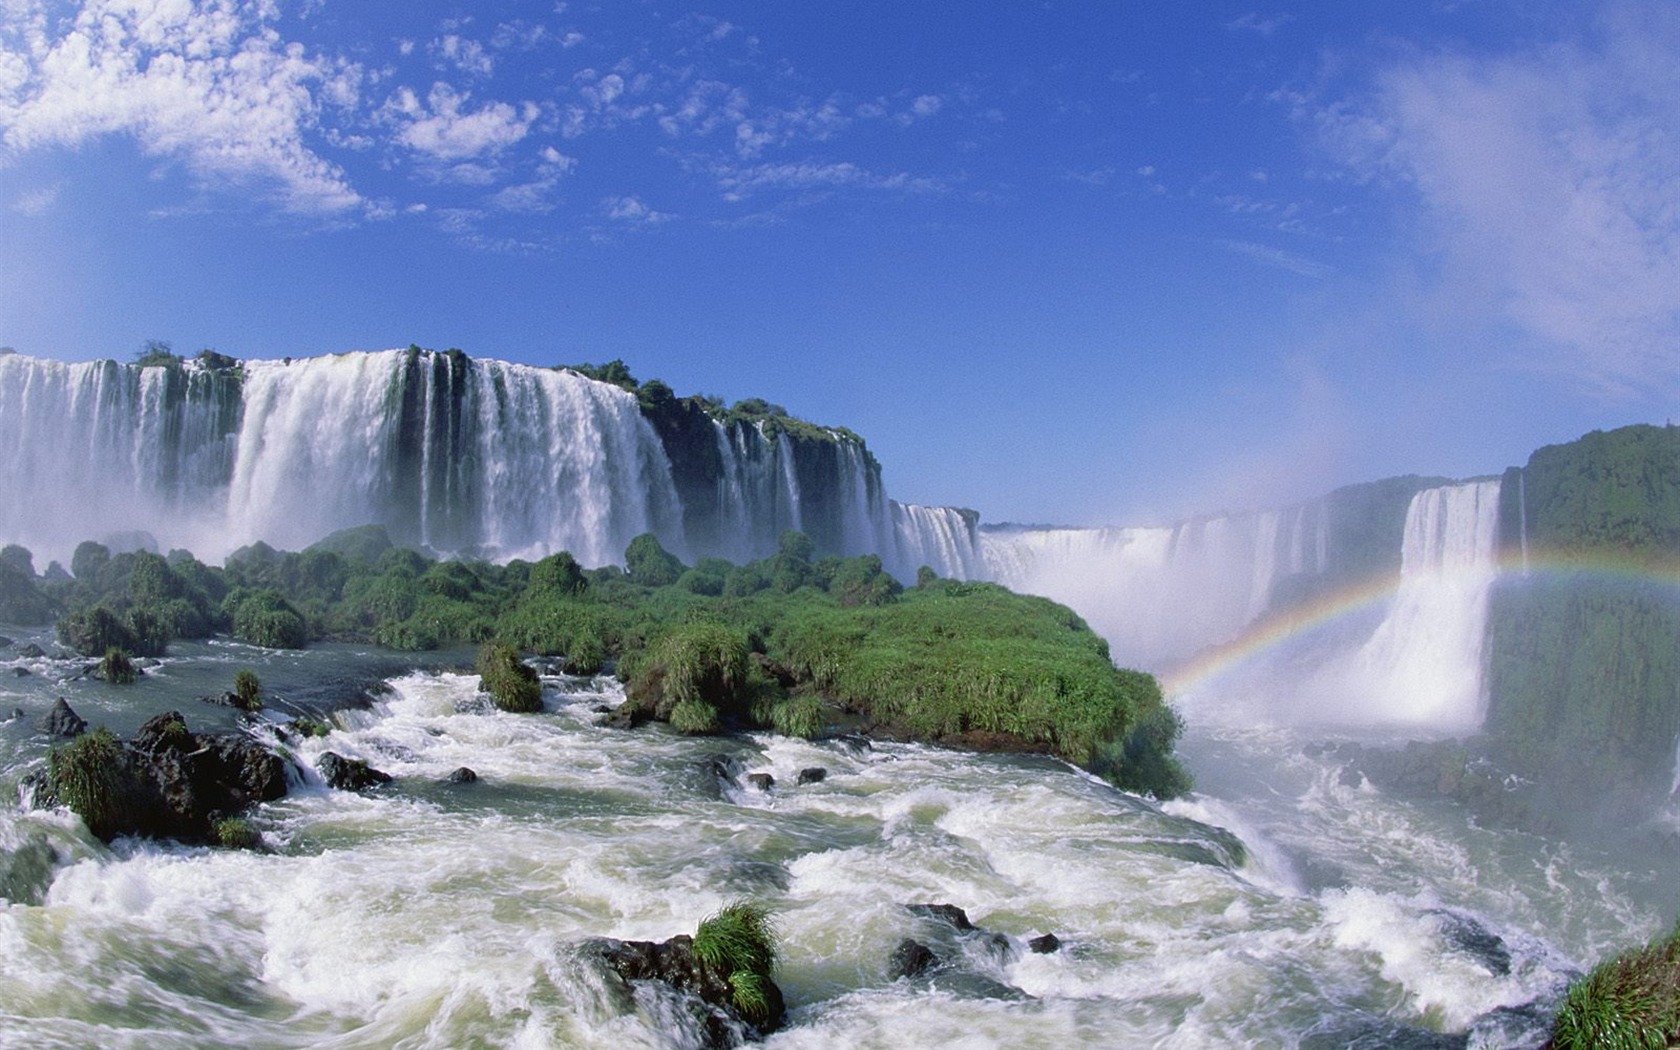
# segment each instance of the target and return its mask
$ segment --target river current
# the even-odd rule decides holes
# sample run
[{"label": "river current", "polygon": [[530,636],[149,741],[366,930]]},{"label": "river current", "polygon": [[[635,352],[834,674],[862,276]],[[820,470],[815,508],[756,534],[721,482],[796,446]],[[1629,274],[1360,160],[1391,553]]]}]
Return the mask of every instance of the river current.
[{"label": "river current", "polygon": [[[395,775],[392,786],[360,794],[328,789],[306,771],[285,798],[255,812],[263,850],[231,851],[122,839],[106,848],[65,811],[0,809],[0,1047],[682,1047],[700,1038],[665,998],[644,989],[633,1002],[618,1001],[576,947],[589,936],[664,940],[741,896],[769,906],[780,931],[788,1023],[765,1047],[1536,1047],[1567,980],[1605,953],[1665,928],[1680,900],[1655,860],[1477,825],[1458,807],[1391,798],[1339,770],[1310,730],[1196,719],[1181,747],[1199,790],[1165,807],[1124,794],[1061,762],[896,744],[814,743],[768,735],[692,740],[655,726],[631,732],[605,727],[600,709],[622,697],[615,681],[545,676],[543,713],[511,716],[488,708],[458,652],[416,662],[345,646],[281,654],[222,642],[180,644],[136,686],[115,687],[75,675],[81,663],[0,653],[0,717],[0,774],[9,786],[42,765],[49,745],[33,723],[60,694],[88,720],[125,734],[158,711],[180,709],[193,729],[235,724],[233,712],[194,699],[226,690],[240,666],[259,672],[275,720],[297,705],[333,709],[333,732],[296,749],[303,766],[329,748]],[[905,936],[926,942],[944,962],[927,976],[892,979],[888,959]],[[905,907],[934,902],[959,905],[983,932],[963,936]],[[368,707],[341,707],[368,680],[390,684]],[[1054,932],[1061,950],[1038,955],[1027,939]],[[461,765],[480,775],[473,785],[444,782]],[[775,776],[768,793],[747,784],[752,771]],[[800,770],[821,766],[826,778],[799,785]]]}]

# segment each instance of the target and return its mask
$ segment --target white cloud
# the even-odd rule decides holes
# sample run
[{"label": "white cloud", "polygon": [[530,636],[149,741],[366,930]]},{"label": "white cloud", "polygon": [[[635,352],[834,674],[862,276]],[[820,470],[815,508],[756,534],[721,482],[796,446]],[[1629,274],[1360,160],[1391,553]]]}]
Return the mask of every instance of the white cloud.
[{"label": "white cloud", "polygon": [[1595,45],[1565,44],[1499,57],[1435,54],[1418,57],[1384,71],[1369,98],[1330,107],[1315,115],[1330,146],[1359,174],[1411,188],[1440,298],[1483,297],[1544,350],[1530,365],[1561,371],[1613,395],[1629,395],[1654,383],[1671,391],[1680,377],[1680,135],[1680,94],[1674,91],[1673,56],[1680,52],[1680,10],[1667,6],[1639,12],[1620,8]]},{"label": "white cloud", "polygon": [[449,34],[434,42],[431,49],[445,65],[476,76],[490,76],[494,70],[494,61],[481,43],[453,34]]},{"label": "white cloud", "polygon": [[321,108],[314,91],[331,83],[335,104],[354,91],[353,66],[283,41],[270,23],[278,16],[270,4],[240,5],[230,0],[93,0],[73,18],[49,18],[41,3],[11,3],[0,27],[0,145],[16,153],[57,146],[74,147],[105,135],[130,134],[149,155],[181,160],[207,184],[259,182],[273,186],[285,207],[300,212],[337,213],[366,204],[339,167],[317,154],[305,141],[318,130]]},{"label": "white cloud", "polygon": [[55,184],[20,194],[14,201],[12,206],[14,211],[28,217],[39,217],[51,211],[56,204],[62,189],[62,183]]},{"label": "white cloud", "polygon": [[627,224],[645,226],[660,224],[673,218],[671,214],[657,211],[651,208],[638,198],[633,196],[620,196],[603,199],[602,209],[609,219]]},{"label": "white cloud", "polygon": [[887,175],[873,173],[850,162],[828,163],[801,162],[795,163],[758,165],[746,168],[725,168],[717,170],[717,178],[727,200],[740,201],[757,192],[772,189],[810,190],[819,189],[856,188],[881,191],[936,192],[943,187],[935,180],[915,177],[903,172]]},{"label": "white cloud", "polygon": [[507,102],[490,102],[476,109],[463,109],[471,96],[457,92],[445,82],[434,84],[424,105],[409,88],[402,88],[388,104],[387,109],[405,123],[398,133],[398,140],[416,152],[444,161],[466,160],[496,154],[524,138],[539,114],[539,108],[529,101],[517,108]]},{"label": "white cloud", "polygon": [[917,97],[912,103],[911,110],[918,117],[930,117],[938,113],[942,106],[942,99],[936,95],[928,94]]}]

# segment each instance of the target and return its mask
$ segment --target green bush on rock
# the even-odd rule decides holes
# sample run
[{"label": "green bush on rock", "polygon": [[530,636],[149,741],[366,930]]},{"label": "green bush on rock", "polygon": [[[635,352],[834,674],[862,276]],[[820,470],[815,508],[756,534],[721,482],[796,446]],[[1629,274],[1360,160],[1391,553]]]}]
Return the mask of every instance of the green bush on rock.
[{"label": "green bush on rock", "polygon": [[121,744],[107,728],[100,726],[65,745],[53,748],[48,757],[48,783],[58,800],[80,816],[94,836],[106,839],[132,823],[135,783]]},{"label": "green bush on rock", "polygon": [[769,999],[769,984],[779,955],[774,924],[764,908],[748,901],[733,901],[701,922],[693,938],[693,953],[702,964],[725,976],[731,990],[734,1006],[747,1020],[760,1024],[769,1020],[774,1012]]},{"label": "green bush on rock", "polygon": [[533,713],[541,710],[541,685],[536,671],[520,660],[516,649],[506,644],[491,642],[480,648],[476,667],[480,675],[479,690],[489,693],[495,706],[501,710],[516,713]]}]

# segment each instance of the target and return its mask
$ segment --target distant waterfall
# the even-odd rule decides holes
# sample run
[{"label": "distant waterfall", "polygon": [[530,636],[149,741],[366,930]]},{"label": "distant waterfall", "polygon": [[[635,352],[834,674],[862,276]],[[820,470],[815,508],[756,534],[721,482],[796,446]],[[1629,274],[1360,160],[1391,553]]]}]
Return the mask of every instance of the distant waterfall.
[{"label": "distant waterfall", "polygon": [[1324,515],[1312,504],[1281,511],[1193,520],[1173,526],[1148,528],[1043,528],[989,527],[981,530],[981,552],[987,576],[1014,589],[1045,595],[1075,608],[1097,632],[1109,640],[1117,661],[1161,669],[1205,647],[1227,641],[1267,610],[1280,579],[1323,569]]},{"label": "distant waterfall", "polygon": [[125,530],[147,530],[165,547],[183,546],[212,559],[258,539],[289,550],[303,547],[333,530],[377,521],[400,541],[499,557],[536,556],[567,548],[587,565],[617,561],[635,534],[654,530],[674,549],[683,549],[680,509],[661,444],[626,391],[566,372],[425,352],[395,350],[295,360],[246,362],[241,368],[212,370],[194,364],[141,368],[108,362],[69,365],[11,355],[0,359],[0,440],[13,452],[2,470],[7,493],[31,494],[0,506],[0,533],[47,556],[65,560],[74,542]]},{"label": "distant waterfall", "polygon": [[924,566],[931,568],[942,578],[971,579],[984,577],[986,567],[977,530],[977,514],[947,507],[931,507],[893,502],[891,506],[896,564],[887,567],[906,581],[913,580],[917,571]]}]

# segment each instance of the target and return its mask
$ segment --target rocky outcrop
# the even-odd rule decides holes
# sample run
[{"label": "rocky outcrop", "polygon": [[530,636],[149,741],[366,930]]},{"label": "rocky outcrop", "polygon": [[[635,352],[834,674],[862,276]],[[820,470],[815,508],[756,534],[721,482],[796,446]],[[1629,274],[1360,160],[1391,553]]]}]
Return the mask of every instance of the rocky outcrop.
[{"label": "rocky outcrop", "polygon": [[341,790],[358,791],[389,783],[393,778],[388,774],[372,767],[365,760],[346,758],[328,750],[315,761],[316,768],[329,787]]},{"label": "rocky outcrop", "polygon": [[37,729],[47,735],[60,738],[74,738],[87,730],[87,722],[76,714],[63,697],[59,697],[49,711],[37,721]]},{"label": "rocky outcrop", "polygon": [[732,1047],[777,1029],[786,1014],[784,996],[772,980],[763,982],[768,1016],[761,1024],[755,1024],[738,1012],[728,977],[699,959],[693,950],[693,938],[685,934],[660,942],[597,939],[585,943],[584,954],[598,959],[626,1002],[633,999],[635,985],[653,983],[676,994],[685,1013],[697,1026],[707,1047],[718,1048]]},{"label": "rocky outcrop", "polygon": [[276,800],[286,793],[285,766],[280,756],[253,738],[237,733],[191,733],[179,712],[170,711],[148,720],[129,742],[120,742],[103,728],[82,735],[52,752],[42,790],[36,793],[37,804],[64,804],[78,813],[96,836],[108,841],[122,834],[170,839],[193,843],[222,841],[217,825],[259,802]]}]

